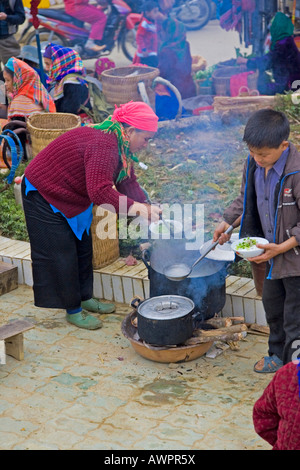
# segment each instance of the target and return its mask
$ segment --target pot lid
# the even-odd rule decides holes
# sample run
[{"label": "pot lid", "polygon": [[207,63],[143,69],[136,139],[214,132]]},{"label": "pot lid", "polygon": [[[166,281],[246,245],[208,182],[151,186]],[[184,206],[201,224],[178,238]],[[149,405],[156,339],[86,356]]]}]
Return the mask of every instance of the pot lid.
[{"label": "pot lid", "polygon": [[[231,248],[231,244],[237,239],[239,238],[239,234],[233,234],[230,240],[222,245],[217,245],[214,250],[212,250],[207,254],[205,258],[216,261],[226,261],[230,262],[235,260],[235,254]],[[203,244],[200,248],[200,254],[204,253],[210,247],[213,242],[213,240],[211,239]]]},{"label": "pot lid", "polygon": [[156,320],[169,320],[183,317],[191,313],[194,308],[194,302],[190,299],[182,296],[174,295],[163,295],[161,296],[153,297],[144,301],[139,305],[138,309],[138,313],[145,318]]}]

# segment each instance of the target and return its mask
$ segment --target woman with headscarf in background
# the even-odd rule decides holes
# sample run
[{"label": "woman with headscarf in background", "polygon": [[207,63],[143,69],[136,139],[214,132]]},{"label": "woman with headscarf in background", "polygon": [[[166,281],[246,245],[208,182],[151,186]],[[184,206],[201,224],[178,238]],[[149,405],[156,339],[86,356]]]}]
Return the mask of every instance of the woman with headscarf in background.
[{"label": "woman with headscarf in background", "polygon": [[3,73],[8,99],[8,120],[16,119],[25,121],[31,115],[35,113],[48,112],[55,112],[55,105],[51,97],[43,85],[37,72],[22,60],[12,57],[8,61],[5,65]]},{"label": "woman with headscarf in background", "polygon": [[55,105],[51,97],[43,85],[37,72],[30,66],[23,61],[12,56],[5,65],[3,73],[8,101],[7,119],[10,122],[3,128],[15,131],[18,129],[25,131],[18,134],[23,147],[25,160],[27,159],[26,148],[26,122],[28,117],[36,113],[51,112],[56,112]]},{"label": "woman with headscarf in background", "polygon": [[48,74],[49,81],[48,83],[51,95],[53,96],[57,112],[77,114],[85,121],[87,117],[85,113],[81,110],[81,105],[91,109],[88,86],[87,82],[84,79],[86,72],[78,52],[73,49],[55,44],[51,43],[46,47],[43,56],[46,70]]},{"label": "woman with headscarf in background", "polygon": [[162,23],[158,23],[158,35],[159,39],[158,60],[158,67],[160,71],[160,76],[169,81],[179,90],[183,99],[191,97],[196,95],[196,87],[192,75],[192,58],[190,50],[190,46],[186,38],[186,33],[185,26],[180,22],[168,16]]},{"label": "woman with headscarf in background", "polygon": [[93,204],[99,205],[110,204],[118,212],[134,216],[138,214],[148,220],[159,220],[160,208],[147,204],[145,193],[137,182],[132,163],[137,160],[134,154],[144,148],[157,130],[158,118],[149,106],[142,102],[130,102],[115,109],[114,113],[100,124],[73,129],[58,137],[36,156],[26,169],[22,184],[23,203],[30,243],[33,272],[35,305],[39,307],[66,309],[67,321],[79,327],[87,329],[100,329],[102,325],[100,320],[86,312],[103,313],[110,313],[114,311],[114,305],[100,302],[92,297],[93,289],[92,240],[90,231]]},{"label": "woman with headscarf in background", "polygon": [[[262,57],[253,58],[249,59],[239,58],[237,63],[246,63],[249,70],[258,70],[259,74],[257,87],[259,92],[264,95],[274,95],[277,93],[282,93],[291,89],[293,82],[300,80],[300,52],[297,47],[293,37],[294,30],[294,26],[290,18],[281,12],[277,12],[272,21],[270,28],[271,42],[270,51]],[[273,82],[267,72],[271,70],[273,77]]]}]

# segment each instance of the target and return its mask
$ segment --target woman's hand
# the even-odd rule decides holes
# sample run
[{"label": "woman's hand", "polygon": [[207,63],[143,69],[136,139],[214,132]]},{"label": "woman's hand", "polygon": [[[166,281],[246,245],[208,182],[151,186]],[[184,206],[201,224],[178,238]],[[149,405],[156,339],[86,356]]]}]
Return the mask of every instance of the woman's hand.
[{"label": "woman's hand", "polygon": [[128,215],[131,216],[138,216],[138,215],[144,218],[150,222],[158,222],[160,219],[160,214],[162,213],[162,209],[157,205],[146,204],[142,203],[135,202],[129,209],[128,211]]}]

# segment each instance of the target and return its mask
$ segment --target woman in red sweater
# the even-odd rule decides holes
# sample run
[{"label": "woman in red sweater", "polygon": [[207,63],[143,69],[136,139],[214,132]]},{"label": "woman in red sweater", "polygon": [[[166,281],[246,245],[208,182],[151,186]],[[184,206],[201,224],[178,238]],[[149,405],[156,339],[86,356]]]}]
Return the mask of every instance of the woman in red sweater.
[{"label": "woman in red sweater", "polygon": [[300,367],[299,361],[294,361],[287,364],[278,370],[270,383],[266,388],[260,399],[255,403],[253,413],[253,419],[255,430],[258,434],[272,446],[274,450],[300,450]]},{"label": "woman in red sweater", "polygon": [[66,320],[80,328],[95,329],[102,327],[101,321],[86,312],[111,313],[114,309],[114,304],[104,304],[92,298],[93,285],[92,242],[90,230],[93,204],[99,205],[110,204],[117,213],[126,213],[130,216],[140,215],[146,219],[159,220],[160,211],[158,207],[147,204],[145,194],[137,182],[133,167],[136,152],[144,148],[156,132],[158,118],[149,106],[142,102],[130,102],[115,109],[114,114],[98,126],[77,128],[67,132],[53,141],[33,159],[26,169],[22,184],[23,203],[30,243],[33,273],[34,304],[39,307],[67,309]]}]

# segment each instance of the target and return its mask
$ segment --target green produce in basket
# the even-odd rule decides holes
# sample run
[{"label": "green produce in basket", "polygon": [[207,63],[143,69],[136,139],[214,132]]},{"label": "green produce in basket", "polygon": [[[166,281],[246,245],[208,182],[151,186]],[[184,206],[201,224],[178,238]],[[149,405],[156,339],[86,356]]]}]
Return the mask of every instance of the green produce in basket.
[{"label": "green produce in basket", "polygon": [[214,71],[216,67],[217,66],[211,66],[205,69],[206,70],[201,70],[196,73],[196,79],[199,80],[207,79],[211,78]]}]

